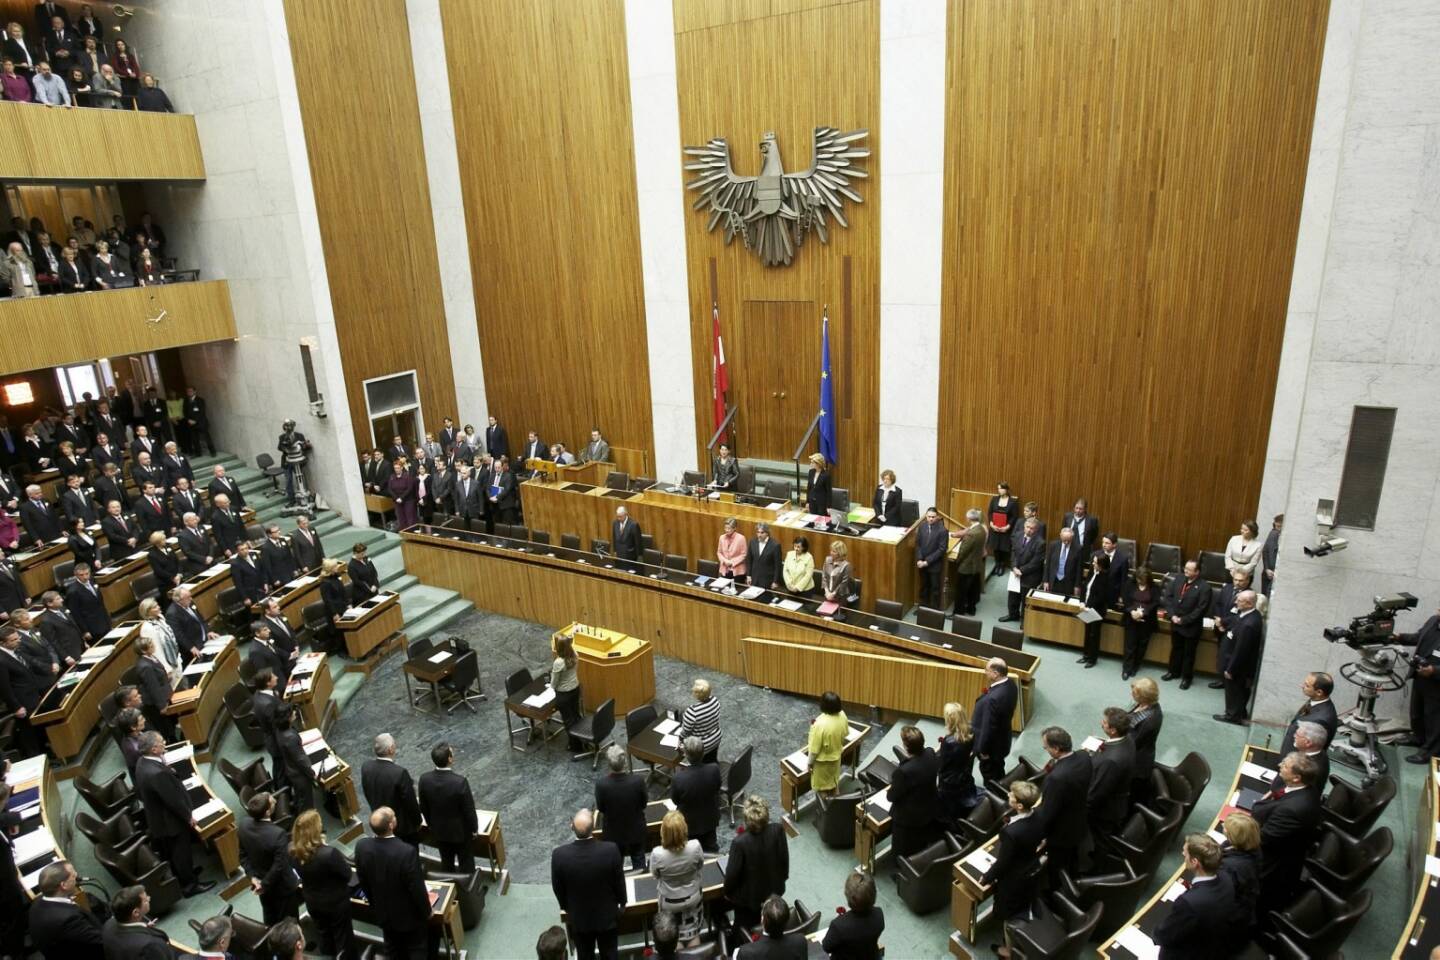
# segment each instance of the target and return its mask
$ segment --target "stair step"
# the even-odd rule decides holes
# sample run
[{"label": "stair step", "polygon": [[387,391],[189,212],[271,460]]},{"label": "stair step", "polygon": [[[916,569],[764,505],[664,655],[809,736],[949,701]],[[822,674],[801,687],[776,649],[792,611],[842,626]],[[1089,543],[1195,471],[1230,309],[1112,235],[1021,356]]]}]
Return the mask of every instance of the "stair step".
[{"label": "stair step", "polygon": [[385,590],[401,593],[411,587],[419,584],[418,578],[401,570],[388,578],[381,576],[380,583]]},{"label": "stair step", "polygon": [[457,596],[433,608],[420,618],[406,623],[405,629],[408,637],[413,640],[441,631],[450,624],[473,610],[473,603]]},{"label": "stair step", "polygon": [[382,584],[396,577],[405,573],[403,552],[398,550],[388,550],[373,558],[380,580]]}]

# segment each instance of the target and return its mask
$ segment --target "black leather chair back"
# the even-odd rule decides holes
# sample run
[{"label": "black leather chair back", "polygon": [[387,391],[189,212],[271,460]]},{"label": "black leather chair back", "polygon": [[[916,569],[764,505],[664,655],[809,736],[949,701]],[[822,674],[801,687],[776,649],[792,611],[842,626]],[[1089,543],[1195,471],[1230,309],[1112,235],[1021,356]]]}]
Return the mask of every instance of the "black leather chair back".
[{"label": "black leather chair back", "polygon": [[923,606],[919,606],[916,612],[916,621],[919,626],[937,630],[944,630],[945,614],[943,610]]},{"label": "black leather chair back", "polygon": [[818,833],[826,846],[837,849],[854,847],[855,807],[864,796],[863,792],[858,791],[820,798],[819,806],[820,814]]},{"label": "black leather chair back", "polygon": [[626,713],[625,718],[625,728],[627,739],[632,738],[645,729],[659,717],[653,704],[645,704]]},{"label": "black leather chair back", "polygon": [[903,619],[903,607],[901,603],[896,601],[883,599],[876,599],[874,604],[875,608],[874,612],[878,616],[897,621]]},{"label": "black leather chair back", "polygon": [[528,668],[521,668],[507,677],[505,683],[506,696],[511,697],[530,684],[535,679]]}]

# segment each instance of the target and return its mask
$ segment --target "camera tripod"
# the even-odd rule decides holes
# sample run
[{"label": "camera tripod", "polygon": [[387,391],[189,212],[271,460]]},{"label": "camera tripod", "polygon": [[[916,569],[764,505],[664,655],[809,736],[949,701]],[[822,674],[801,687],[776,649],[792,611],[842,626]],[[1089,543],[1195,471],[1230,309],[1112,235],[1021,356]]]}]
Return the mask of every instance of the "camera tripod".
[{"label": "camera tripod", "polygon": [[1375,715],[1375,706],[1380,694],[1400,690],[1408,679],[1403,673],[1404,662],[1396,649],[1381,646],[1362,649],[1362,659],[1342,665],[1339,672],[1344,679],[1360,688],[1355,708],[1341,717],[1341,726],[1330,749],[1333,756],[1343,763],[1364,771],[1367,781],[1377,779],[1386,773],[1388,765],[1379,748],[1380,737],[1403,732],[1399,729],[1383,729],[1388,718]]}]

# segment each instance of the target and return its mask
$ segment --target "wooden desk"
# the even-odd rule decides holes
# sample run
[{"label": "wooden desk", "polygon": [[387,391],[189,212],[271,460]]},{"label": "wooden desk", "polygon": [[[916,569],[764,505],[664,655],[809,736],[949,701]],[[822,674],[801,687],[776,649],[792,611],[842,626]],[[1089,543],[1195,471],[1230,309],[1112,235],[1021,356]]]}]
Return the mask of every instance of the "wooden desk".
[{"label": "wooden desk", "polygon": [[[781,784],[781,804],[783,809],[792,816],[797,814],[799,799],[811,789],[812,773],[809,764],[808,745],[780,760]],[[846,744],[842,750],[841,761],[842,770],[847,764],[854,776],[864,740],[872,729],[870,725],[849,720],[849,731]]]},{"label": "wooden desk", "polygon": [[299,631],[303,626],[303,610],[304,606],[318,599],[320,577],[306,574],[298,577],[279,589],[261,598],[252,608],[252,613],[258,617],[263,614],[264,606],[267,601],[273,599],[277,600],[289,626],[294,631]]},{"label": "wooden desk", "polygon": [[410,684],[411,676],[430,687],[429,693],[435,704],[435,714],[442,710],[439,684],[454,673],[460,656],[450,641],[435,645],[422,659],[407,659],[402,668],[402,675],[406,684],[407,700],[412,710],[417,710],[419,699],[412,694]]},{"label": "wooden desk", "polygon": [[[561,628],[577,608],[612,628],[651,641],[657,653],[737,676],[747,676],[747,637],[818,648],[882,655],[901,660],[975,668],[975,678],[991,655],[1003,655],[1024,696],[1041,662],[1033,653],[1000,648],[985,642],[854,611],[843,621],[828,620],[809,612],[815,604],[792,611],[766,602],[717,593],[692,585],[692,575],[675,573],[658,579],[608,567],[591,554],[530,544],[523,550],[504,546],[512,542],[463,531],[418,526],[402,535],[406,568],[426,582],[455,590],[481,608]],[[896,701],[873,700],[838,689],[843,700],[936,716],[946,700],[957,699],[953,690],[929,703],[894,685],[884,685],[880,691]],[[813,666],[786,689],[820,694],[825,688]],[[556,605],[554,597],[569,597],[569,605]],[[947,671],[945,684],[961,676]],[[1025,719],[1017,710],[1017,727]]]},{"label": "wooden desk", "polygon": [[[683,759],[683,751],[679,735],[679,722],[666,717],[660,717],[627,740],[627,754],[632,758],[637,758],[657,769],[664,769],[670,776]],[[667,738],[674,742],[666,743]]]},{"label": "wooden desk", "polygon": [[10,555],[9,559],[13,562],[20,575],[22,585],[27,593],[34,598],[39,598],[44,591],[55,588],[53,570],[56,564],[72,558],[65,539],[61,538],[57,541],[48,542],[37,548],[32,548]]},{"label": "wooden desk", "polygon": [[972,944],[977,942],[977,928],[983,918],[982,909],[992,896],[993,888],[983,883],[983,877],[993,863],[999,840],[997,833],[952,865],[952,890],[951,907],[952,923],[961,936]]},{"label": "wooden desk", "polygon": [[359,806],[350,765],[341,760],[325,740],[320,729],[312,727],[300,732],[302,747],[309,761],[316,780],[325,791],[335,796],[342,821],[349,822],[359,814]]},{"label": "wooden desk", "polygon": [[165,756],[165,763],[178,773],[185,782],[192,809],[192,815],[199,827],[198,836],[214,850],[226,876],[232,876],[240,871],[239,842],[234,814],[199,775],[195,763],[195,748],[187,741],[168,747]]},{"label": "wooden desk", "polygon": [[189,589],[196,608],[207,622],[216,617],[219,611],[219,593],[233,584],[228,561],[216,563],[210,567],[183,580],[180,585]]},{"label": "wooden desk", "polygon": [[[208,652],[202,652],[187,670],[200,665],[206,667],[203,671],[189,674],[190,688],[173,692],[171,702],[164,710],[165,714],[176,717],[187,742],[203,748],[208,746],[210,733],[224,705],[224,693],[239,680],[239,655],[234,636],[213,635],[207,646]],[[209,754],[202,754],[203,761]]]},{"label": "wooden desk", "polygon": [[583,701],[592,709],[610,699],[615,699],[615,716],[622,718],[631,710],[652,702],[655,696],[653,647],[647,641],[616,631],[573,622],[552,635],[552,651],[556,639],[563,635],[572,635],[577,659],[577,675],[581,685]]},{"label": "wooden desk", "polygon": [[[546,672],[535,678],[526,686],[507,698],[504,703],[509,744],[512,750],[527,752],[529,742],[534,739],[537,729],[544,739],[541,745],[563,732],[564,726],[560,724],[553,695],[540,704],[532,704],[525,701],[538,697],[544,697],[550,692],[550,674]],[[509,717],[512,714],[528,722],[525,726],[526,740],[524,745],[516,747],[513,736],[520,729],[509,727]],[[558,727],[548,733],[546,729],[553,719]]]},{"label": "wooden desk", "polygon": [[[464,943],[464,932],[460,914],[457,892],[454,883],[426,880],[425,884],[432,903],[428,927],[446,942],[448,955],[458,960]],[[351,909],[353,919],[377,926],[372,907],[368,900],[351,897]]]},{"label": "wooden desk", "polygon": [[288,682],[284,691],[284,699],[296,707],[307,727],[323,729],[327,722],[334,685],[331,675],[326,654],[313,652],[302,654],[293,664]]},{"label": "wooden desk", "polygon": [[[1083,645],[1084,625],[1075,619],[1072,611],[1061,609],[1048,601],[1032,599],[1027,602],[1024,620],[1024,633],[1026,637],[1078,648]],[[1101,651],[1114,656],[1122,656],[1124,651],[1124,628],[1120,611],[1109,610],[1101,627]],[[1171,653],[1171,623],[1161,620],[1149,639],[1144,661],[1167,666]],[[1212,628],[1203,631],[1196,649],[1195,668],[1197,672],[1214,674],[1218,658],[1218,633]]]},{"label": "wooden desk", "polygon": [[131,584],[133,578],[149,570],[148,557],[145,551],[137,551],[129,554],[120,554],[94,572],[92,576],[101,593],[101,597],[108,612],[112,615],[118,615],[136,606]]},{"label": "wooden desk", "polygon": [[[647,849],[652,849],[660,844],[660,830],[664,816],[671,811],[677,809],[672,800],[666,798],[648,801],[645,811],[647,838]],[[593,832],[597,839],[604,839],[603,816],[599,811],[595,811],[595,820],[596,826]]]},{"label": "wooden desk", "polygon": [[1440,944],[1440,878],[1429,875],[1425,868],[1428,856],[1440,856],[1440,839],[1437,835],[1437,822],[1440,818],[1440,788],[1436,787],[1440,774],[1440,762],[1432,758],[1429,765],[1429,775],[1425,781],[1421,801],[1416,810],[1416,828],[1412,833],[1407,859],[1411,884],[1416,891],[1408,920],[1391,960],[1428,960],[1433,949]]},{"label": "wooden desk", "polygon": [[[1226,816],[1236,808],[1232,806],[1239,790],[1248,789],[1267,792],[1275,786],[1276,780],[1274,773],[1278,768],[1280,757],[1277,752],[1265,750],[1252,745],[1247,747],[1245,753],[1225,794],[1226,800],[1211,825],[1210,835],[1223,837],[1219,832],[1220,825]],[[1119,942],[1129,928],[1136,927],[1147,938],[1172,910],[1170,900],[1165,899],[1166,892],[1183,878],[1184,870],[1183,864],[1135,914],[1098,948],[1099,955],[1107,960],[1137,960],[1136,955]],[[1247,771],[1247,764],[1270,773],[1264,777],[1251,776]],[[1257,953],[1255,948],[1239,956],[1246,958],[1254,956],[1263,957],[1264,951]]]},{"label": "wooden desk", "polygon": [[397,593],[383,591],[355,607],[348,608],[338,621],[337,627],[345,643],[347,655],[354,660],[362,660],[403,628],[403,614]]},{"label": "wooden desk", "polygon": [[[71,842],[70,824],[64,814],[64,805],[59,792],[58,781],[44,754],[26,760],[14,762],[6,778],[13,791],[7,810],[19,815],[18,833],[12,836],[11,842],[15,847],[15,868],[21,879],[21,885],[32,900],[39,895],[38,882],[40,872],[47,864],[66,858],[63,851]],[[88,907],[88,900],[83,890],[79,893],[79,901]]]},{"label": "wooden desk", "polygon": [[128,622],[114,628],[94,643],[73,667],[61,674],[56,683],[42,698],[30,722],[43,728],[53,752],[62,760],[69,761],[81,753],[89,737],[101,723],[100,702],[114,693],[123,674],[135,664],[138,656],[133,643],[140,630],[140,622]]},{"label": "wooden desk", "polygon": [[662,551],[695,559],[714,559],[724,520],[734,517],[747,541],[753,537],[756,522],[770,523],[772,537],[779,543],[782,555],[789,551],[796,536],[805,535],[819,567],[835,539],[845,542],[855,575],[863,580],[860,609],[873,611],[875,598],[897,599],[910,606],[917,591],[913,527],[896,543],[793,526],[782,519],[786,512],[737,502],[733,493],[722,493],[719,500],[696,499],[655,488],[619,499],[601,485],[610,469],[608,464],[592,464],[563,470],[558,484],[537,477],[520,485],[528,527],[548,531],[557,544],[562,533],[577,533],[586,547],[591,537],[609,541],[616,507],[622,505]]},{"label": "wooden desk", "polygon": [[886,790],[882,789],[870,795],[855,805],[855,833],[854,852],[857,862],[864,871],[873,874],[875,865],[875,852],[881,840],[890,835],[892,823],[891,812]]},{"label": "wooden desk", "polygon": [[[625,877],[627,896],[619,919],[618,932],[622,934],[638,932],[647,929],[651,919],[658,911],[658,879],[649,872],[627,873]],[[707,856],[701,872],[702,898],[707,902],[723,897],[724,872],[719,859]],[[568,925],[568,914],[561,910],[561,923]]]}]

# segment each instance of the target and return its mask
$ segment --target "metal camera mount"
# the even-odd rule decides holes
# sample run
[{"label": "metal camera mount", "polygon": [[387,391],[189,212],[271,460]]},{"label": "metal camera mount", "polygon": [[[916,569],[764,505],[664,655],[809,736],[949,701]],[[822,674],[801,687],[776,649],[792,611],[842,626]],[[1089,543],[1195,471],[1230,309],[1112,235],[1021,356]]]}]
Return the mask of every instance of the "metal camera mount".
[{"label": "metal camera mount", "polygon": [[1331,749],[1332,755],[1343,763],[1364,771],[1368,781],[1386,774],[1387,763],[1379,749],[1379,739],[1406,732],[1406,727],[1382,729],[1388,718],[1376,716],[1374,709],[1380,694],[1400,690],[1408,680],[1408,659],[1401,649],[1388,644],[1357,647],[1361,659],[1343,664],[1339,671],[1342,678],[1360,688],[1355,709],[1344,716]]}]

